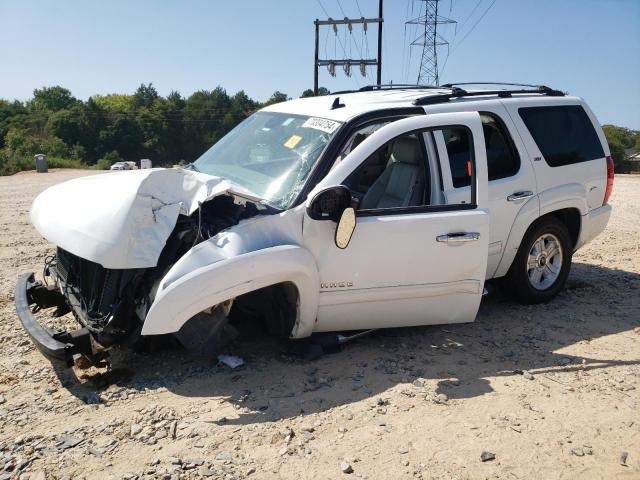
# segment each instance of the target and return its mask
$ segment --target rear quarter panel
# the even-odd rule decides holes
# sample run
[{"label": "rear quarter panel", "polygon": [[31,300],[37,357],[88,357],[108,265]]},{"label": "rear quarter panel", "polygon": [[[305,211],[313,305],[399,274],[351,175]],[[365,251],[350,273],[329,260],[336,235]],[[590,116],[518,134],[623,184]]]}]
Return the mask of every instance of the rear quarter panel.
[{"label": "rear quarter panel", "polygon": [[549,166],[518,112],[519,108],[541,106],[579,105],[584,108],[592,123],[605,152],[605,156],[609,155],[609,149],[602,128],[592,112],[582,99],[575,97],[538,97],[534,98],[522,98],[504,102],[514,123],[517,127],[535,168],[540,204],[540,215],[564,208],[577,208],[582,215],[586,215],[589,211],[602,205],[606,187],[606,161],[604,157],[585,162],[562,166],[554,167]]}]

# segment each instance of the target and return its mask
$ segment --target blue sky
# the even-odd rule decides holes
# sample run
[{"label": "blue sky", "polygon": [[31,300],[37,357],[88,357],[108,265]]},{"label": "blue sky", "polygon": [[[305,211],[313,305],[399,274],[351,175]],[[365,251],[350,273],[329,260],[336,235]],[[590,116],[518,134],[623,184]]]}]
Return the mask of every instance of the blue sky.
[{"label": "blue sky", "polygon": [[[175,89],[184,95],[221,85],[231,93],[243,88],[250,96],[263,101],[276,89],[295,97],[312,84],[314,34],[313,19],[326,17],[320,3],[334,19],[346,16],[359,17],[358,5],[365,16],[377,16],[377,0],[252,0],[234,1],[212,0],[92,0],[0,0],[0,98],[27,99],[36,87],[62,84],[83,100],[95,93],[132,93],[141,82],[152,82],[162,95]],[[443,36],[454,43],[440,81],[488,80],[546,84],[586,98],[602,123],[613,123],[640,130],[640,0],[479,0],[441,0],[441,13],[459,21],[457,34],[452,26],[441,29]],[[413,0],[386,0],[383,60],[383,81],[416,82],[420,51],[414,47],[410,58],[405,46],[410,40],[411,29],[405,36],[405,24]],[[331,77],[322,69],[319,82],[333,91],[375,82],[373,68],[367,77]],[[352,39],[340,34],[347,51],[367,50],[361,43],[362,33],[356,28]],[[333,34],[321,38],[321,54],[343,53]],[[375,33],[368,32],[370,53],[375,52]],[[440,50],[441,66],[446,58],[446,50]]]}]

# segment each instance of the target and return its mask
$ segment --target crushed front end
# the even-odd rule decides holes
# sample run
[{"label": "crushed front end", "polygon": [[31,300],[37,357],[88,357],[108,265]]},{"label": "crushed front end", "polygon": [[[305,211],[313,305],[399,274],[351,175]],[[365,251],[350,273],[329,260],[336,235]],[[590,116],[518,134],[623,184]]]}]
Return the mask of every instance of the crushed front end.
[{"label": "crushed front end", "polygon": [[[75,365],[99,365],[105,360],[111,348],[117,346],[131,347],[138,342],[146,314],[154,299],[155,291],[159,282],[173,264],[195,245],[214,236],[219,232],[255,215],[269,212],[251,203],[239,203],[230,195],[221,195],[201,204],[198,209],[190,215],[179,215],[172,231],[166,240],[155,266],[129,269],[108,268],[58,247],[54,255],[46,259],[43,274],[43,282],[37,281],[32,271],[21,275],[17,283],[15,299],[17,313],[24,328],[40,351],[52,361],[63,363],[67,366]],[[35,315],[39,310],[53,308],[52,316],[57,317],[71,312],[79,327],[71,331],[55,331],[40,324]]]},{"label": "crushed front end", "polygon": [[[63,362],[67,367],[81,360],[98,365],[106,356],[108,349],[115,345],[122,345],[135,340],[140,330],[142,322],[135,311],[143,303],[149,288],[145,283],[147,269],[116,270],[104,268],[98,264],[78,257],[58,247],[55,255],[47,260],[43,273],[46,284],[36,281],[33,273],[28,272],[20,276],[16,290],[15,300],[17,312],[24,328],[40,351],[53,361]],[[80,327],[72,331],[54,331],[39,324],[34,314],[39,310],[56,307],[52,315],[56,317],[72,312]]]}]

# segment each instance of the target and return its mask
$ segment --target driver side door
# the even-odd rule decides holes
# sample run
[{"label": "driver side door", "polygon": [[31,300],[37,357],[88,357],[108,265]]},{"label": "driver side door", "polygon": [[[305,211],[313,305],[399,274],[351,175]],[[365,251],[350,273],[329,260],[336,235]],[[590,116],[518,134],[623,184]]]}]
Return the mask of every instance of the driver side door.
[{"label": "driver side door", "polygon": [[[309,196],[303,229],[303,243],[315,256],[321,281],[319,307],[315,331],[331,331],[466,322],[474,321],[481,298],[487,262],[489,231],[486,158],[482,127],[479,115],[473,112],[428,115],[399,120],[381,128],[365,140],[334,168]],[[439,175],[437,162],[433,163],[434,150],[427,147],[429,135],[449,126],[464,127],[472,146],[469,164],[472,188],[471,202],[463,204],[433,204],[430,177]],[[336,239],[337,213],[323,218],[313,214],[316,196],[338,185],[348,186],[356,216],[355,226],[345,248],[339,248]]]}]

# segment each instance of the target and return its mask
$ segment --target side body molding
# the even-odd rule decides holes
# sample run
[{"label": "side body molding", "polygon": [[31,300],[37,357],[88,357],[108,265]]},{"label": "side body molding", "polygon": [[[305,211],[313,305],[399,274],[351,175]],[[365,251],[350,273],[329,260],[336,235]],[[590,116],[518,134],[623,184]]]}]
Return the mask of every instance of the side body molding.
[{"label": "side body molding", "polygon": [[271,285],[283,282],[291,282],[296,286],[298,293],[297,320],[291,333],[292,339],[310,335],[314,327],[318,309],[319,279],[316,263],[312,255],[306,248],[295,245],[279,245],[250,252],[204,265],[179,278],[159,290],[147,314],[142,331],[142,335],[153,335],[177,332],[185,322],[198,313],[210,307],[243,294]]}]

